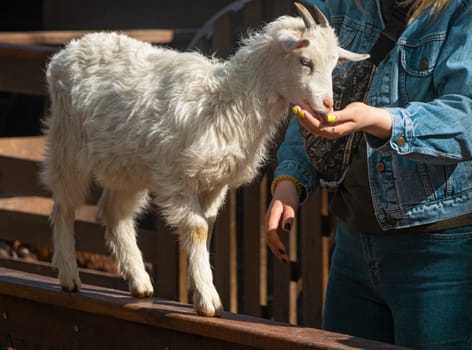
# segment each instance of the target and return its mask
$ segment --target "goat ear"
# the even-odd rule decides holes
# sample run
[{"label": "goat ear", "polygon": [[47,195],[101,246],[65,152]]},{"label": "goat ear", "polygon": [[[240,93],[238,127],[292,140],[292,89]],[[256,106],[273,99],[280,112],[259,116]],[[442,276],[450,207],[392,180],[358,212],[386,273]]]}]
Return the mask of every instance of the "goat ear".
[{"label": "goat ear", "polygon": [[368,54],[361,54],[355,53],[345,49],[338,47],[338,57],[339,55],[338,61],[340,62],[353,61],[361,61],[369,58],[371,56]]},{"label": "goat ear", "polygon": [[301,39],[299,40],[289,39],[287,40],[282,40],[281,43],[283,48],[287,53],[293,50],[298,49],[304,48],[309,46],[310,42],[308,39]]}]

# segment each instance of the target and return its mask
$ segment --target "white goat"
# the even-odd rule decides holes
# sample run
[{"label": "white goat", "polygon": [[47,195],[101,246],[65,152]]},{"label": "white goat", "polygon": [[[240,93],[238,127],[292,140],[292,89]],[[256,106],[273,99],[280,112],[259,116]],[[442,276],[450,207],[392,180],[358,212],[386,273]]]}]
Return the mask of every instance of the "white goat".
[{"label": "white goat", "polygon": [[198,53],[181,53],[170,49],[160,48],[114,33],[93,33],[70,43],[52,58],[46,71],[51,101],[50,115],[44,122],[48,148],[42,171],[42,180],[52,191],[55,203],[51,214],[54,248],[53,262],[58,269],[61,286],[66,291],[78,291],[81,285],[76,264],[73,226],[75,210],[83,201],[92,178],[105,188],[99,202],[99,217],[106,227],[105,237],[118,263],[119,270],[128,281],[131,294],[139,297],[152,296],[153,287],[136,242],[134,219],[147,204],[149,191],[155,195],[155,201],[167,222],[177,230],[189,256],[189,281],[196,313],[208,316],[218,315],[223,311],[219,296],[214,286],[207,247],[218,210],[223,203],[227,190],[250,182],[255,176],[266,154],[266,149],[280,122],[287,114],[290,102],[324,113],[332,103],[331,73],[338,59],[359,60],[367,58],[339,48],[334,31],[320,12],[316,12],[317,22],[302,5],[296,4],[302,18],[282,16],[248,37],[234,56],[223,62],[206,58]]}]

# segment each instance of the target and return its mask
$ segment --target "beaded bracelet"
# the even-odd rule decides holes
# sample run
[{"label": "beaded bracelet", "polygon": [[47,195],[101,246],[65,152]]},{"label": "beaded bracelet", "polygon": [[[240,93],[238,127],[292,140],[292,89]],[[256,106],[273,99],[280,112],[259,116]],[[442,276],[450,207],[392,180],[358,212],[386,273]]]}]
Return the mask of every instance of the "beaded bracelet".
[{"label": "beaded bracelet", "polygon": [[275,190],[278,184],[283,181],[288,181],[292,182],[295,186],[299,197],[302,195],[303,189],[302,185],[301,185],[297,179],[292,176],[288,175],[283,175],[276,178],[272,181],[271,188],[271,194],[274,195]]}]

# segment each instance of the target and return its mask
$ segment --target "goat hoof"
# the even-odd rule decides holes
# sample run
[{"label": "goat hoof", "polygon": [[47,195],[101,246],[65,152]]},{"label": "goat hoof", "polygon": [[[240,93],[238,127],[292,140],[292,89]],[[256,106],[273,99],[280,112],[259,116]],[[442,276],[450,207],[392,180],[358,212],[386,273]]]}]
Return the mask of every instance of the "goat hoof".
[{"label": "goat hoof", "polygon": [[61,287],[62,291],[67,292],[72,292],[76,293],[80,291],[80,287],[81,287],[80,281],[78,281],[78,282],[74,280],[69,283],[66,284],[66,283],[61,282]]},{"label": "goat hoof", "polygon": [[61,287],[62,291],[67,292],[78,293],[79,291],[79,287],[77,287],[74,283],[74,285],[71,289],[70,287],[61,285]]},{"label": "goat hoof", "polygon": [[214,291],[205,296],[201,293],[195,292],[193,296],[194,303],[194,307],[197,314],[201,316],[211,317],[215,317],[219,316],[223,313],[224,309],[219,296],[215,289]]},{"label": "goat hoof", "polygon": [[[81,287],[81,282],[77,271],[74,273],[68,274],[68,275],[67,279],[64,274],[60,274],[59,278],[61,287],[62,290],[66,292],[79,292]],[[72,277],[68,277],[72,275],[74,276]]]},{"label": "goat hoof", "polygon": [[130,280],[129,285],[129,291],[132,296],[140,298],[151,297],[153,296],[154,290],[151,282],[148,276],[147,278],[141,281],[135,280]]},{"label": "goat hoof", "polygon": [[77,266],[76,262],[74,257],[68,256],[64,257],[64,255],[56,252],[53,257],[53,265],[58,271],[58,277],[62,290],[68,292],[78,292],[81,287],[81,283]]},{"label": "goat hoof", "polygon": [[131,295],[134,297],[141,298],[152,297],[154,292],[153,290],[130,290]]}]

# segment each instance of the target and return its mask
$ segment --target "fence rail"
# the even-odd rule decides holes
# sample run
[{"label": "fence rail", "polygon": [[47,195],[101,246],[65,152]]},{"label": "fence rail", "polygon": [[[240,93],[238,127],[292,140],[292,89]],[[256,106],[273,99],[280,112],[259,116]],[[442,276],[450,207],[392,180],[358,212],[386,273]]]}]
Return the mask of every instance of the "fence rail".
[{"label": "fence rail", "polygon": [[[131,299],[127,293],[92,285],[84,285],[81,293],[66,293],[61,291],[56,279],[0,268],[0,348],[91,349],[143,349],[192,350],[207,349],[244,350],[266,349],[301,350],[319,350],[323,349],[342,350],[364,349],[369,350],[393,350],[402,348],[377,342],[319,330],[313,328],[295,327],[287,324],[226,312],[219,318],[206,318],[197,316],[189,305],[160,299]],[[47,323],[47,327],[40,326]]]}]

